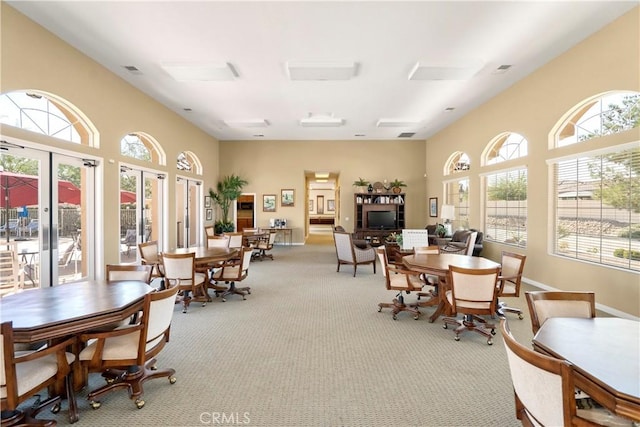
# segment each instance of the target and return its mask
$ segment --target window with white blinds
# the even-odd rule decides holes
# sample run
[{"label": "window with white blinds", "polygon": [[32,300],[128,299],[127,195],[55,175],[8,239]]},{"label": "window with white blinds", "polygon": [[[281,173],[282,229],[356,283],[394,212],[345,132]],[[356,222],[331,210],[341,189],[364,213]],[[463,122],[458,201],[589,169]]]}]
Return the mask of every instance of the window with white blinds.
[{"label": "window with white blinds", "polygon": [[583,153],[574,157],[551,160],[549,164],[553,168],[555,209],[555,235],[553,252],[558,255],[634,271],[640,271],[640,145],[635,143],[594,153]]},{"label": "window with white blinds", "polygon": [[527,169],[523,167],[504,171],[501,171],[485,175],[485,240],[526,247],[527,242]]}]

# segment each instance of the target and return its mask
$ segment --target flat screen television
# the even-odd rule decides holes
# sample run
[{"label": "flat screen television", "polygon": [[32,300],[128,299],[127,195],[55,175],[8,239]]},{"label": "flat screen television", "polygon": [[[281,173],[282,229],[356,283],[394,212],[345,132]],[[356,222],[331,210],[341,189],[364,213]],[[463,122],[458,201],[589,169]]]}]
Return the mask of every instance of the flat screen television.
[{"label": "flat screen television", "polygon": [[372,229],[396,229],[396,211],[368,211],[367,214],[367,228]]}]

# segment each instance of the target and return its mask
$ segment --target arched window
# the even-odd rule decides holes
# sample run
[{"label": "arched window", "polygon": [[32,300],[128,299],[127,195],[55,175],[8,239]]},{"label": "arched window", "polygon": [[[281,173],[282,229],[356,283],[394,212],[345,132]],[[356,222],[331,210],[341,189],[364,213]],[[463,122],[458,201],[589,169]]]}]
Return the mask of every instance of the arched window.
[{"label": "arched window", "polygon": [[[548,160],[548,164],[551,169],[554,189],[553,197],[554,227],[553,253],[557,255],[629,270],[640,271],[640,178],[640,144],[636,133],[631,132],[627,141],[617,146],[579,151],[573,150],[569,155]],[[560,120],[550,136],[550,143],[555,148],[575,144],[636,128],[640,125],[640,94],[636,92],[611,92],[590,98],[577,105]]]},{"label": "arched window", "polygon": [[94,147],[98,147],[98,131],[82,113],[75,106],[63,99],[52,94],[40,91],[17,91],[0,95],[0,123],[38,133],[74,143]]},{"label": "arched window", "polygon": [[[453,218],[455,228],[469,228],[469,178],[466,176],[444,181],[445,191],[445,205],[454,205],[454,212],[455,218]],[[463,152],[456,152],[451,155],[445,164],[444,175],[457,175],[463,173],[467,173],[470,169],[470,160],[467,154]]]},{"label": "arched window", "polygon": [[554,145],[550,148],[561,147],[583,141],[628,130],[640,126],[640,93],[634,92],[612,92],[592,97],[577,105],[565,115],[565,119],[556,126],[551,140]]},{"label": "arched window", "polygon": [[509,162],[509,168],[483,174],[484,190],[484,238],[488,240],[525,247],[527,239],[527,168],[523,165],[514,165],[512,161],[527,156],[528,142],[524,136],[511,132],[505,132],[492,139],[487,145],[482,156],[483,166]]},{"label": "arched window", "polygon": [[120,145],[120,151],[123,156],[134,158],[140,160],[162,165],[165,165],[165,157],[164,152],[154,138],[147,134],[142,132],[134,132],[136,133],[131,133],[122,138]]},{"label": "arched window", "polygon": [[189,151],[179,153],[177,160],[177,169],[181,171],[189,171],[194,173],[198,175],[202,175],[202,166],[199,160],[195,154]]}]

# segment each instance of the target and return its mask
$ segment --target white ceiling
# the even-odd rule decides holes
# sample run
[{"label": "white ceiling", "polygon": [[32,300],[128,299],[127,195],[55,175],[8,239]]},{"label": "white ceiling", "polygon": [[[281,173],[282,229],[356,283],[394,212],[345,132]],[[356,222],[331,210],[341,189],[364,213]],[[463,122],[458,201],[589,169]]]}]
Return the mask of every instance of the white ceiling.
[{"label": "white ceiling", "polygon": [[[291,2],[153,1],[131,2],[109,1],[8,1],[12,6],[219,140],[318,140],[393,139],[403,132],[416,132],[412,139],[425,139],[510,86],[638,4],[634,1],[530,1],[408,1],[357,1]],[[287,61],[355,62],[356,73],[347,81],[291,81],[285,69]],[[230,63],[237,76],[225,81],[176,81],[161,65],[205,65],[213,63]],[[463,80],[414,81],[407,78],[417,63],[450,66],[469,63],[479,68],[476,74]],[[299,121],[313,113],[344,120],[341,127],[302,127]],[[397,127],[376,127],[380,119],[417,122]],[[226,122],[263,121],[267,127],[230,127]],[[513,65],[506,73],[494,72],[500,65]],[[123,66],[135,66],[140,73],[130,73]]]}]

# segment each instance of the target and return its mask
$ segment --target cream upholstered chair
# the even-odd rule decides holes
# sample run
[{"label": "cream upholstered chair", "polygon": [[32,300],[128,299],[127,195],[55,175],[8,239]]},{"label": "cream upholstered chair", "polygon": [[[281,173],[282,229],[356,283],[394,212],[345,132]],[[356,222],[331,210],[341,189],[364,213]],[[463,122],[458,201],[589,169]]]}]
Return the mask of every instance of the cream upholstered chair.
[{"label": "cream upholstered chair", "polygon": [[97,399],[102,395],[121,388],[127,388],[130,397],[139,409],[144,406],[143,393],[143,383],[150,379],[162,377],[168,377],[170,384],[175,383],[175,369],[156,370],[155,357],[164,347],[169,340],[170,328],[178,286],[172,286],[166,289],[150,293],[145,296],[142,315],[140,323],[106,332],[81,334],[80,339],[87,346],[79,353],[79,361],[91,372],[102,372],[104,377],[109,379],[107,384],[88,393],[88,398],[95,409],[101,404]]},{"label": "cream upholstered chair", "polygon": [[183,309],[183,313],[187,313],[191,300],[201,302],[204,308],[209,300],[206,284],[206,273],[196,272],[195,253],[174,254],[166,253],[162,253],[161,257],[164,270],[164,279],[166,283],[166,287],[177,285],[179,291],[182,295]]},{"label": "cream upholstered chair", "polygon": [[393,319],[397,321],[397,314],[403,311],[413,313],[416,320],[419,318],[420,313],[415,305],[407,305],[404,300],[403,292],[407,294],[421,289],[424,284],[419,273],[404,269],[394,265],[389,264],[384,245],[375,249],[375,250],[381,265],[382,273],[385,280],[386,288],[397,292],[396,296],[391,303],[378,303],[378,312],[381,312],[383,308],[391,308]]},{"label": "cream upholstered chair", "polygon": [[595,306],[595,292],[566,291],[531,291],[525,293],[530,315],[533,333],[535,334],[542,325],[548,318],[555,317],[568,317],[591,318],[596,317]]},{"label": "cream upholstered chair", "polygon": [[150,284],[152,276],[153,266],[146,264],[142,265],[124,264],[106,264],[106,278],[107,282],[124,281],[132,280],[135,281],[141,281]]},{"label": "cream upholstered chair", "polygon": [[486,321],[482,316],[493,316],[496,312],[497,298],[496,300],[497,289],[496,284],[499,272],[499,267],[486,269],[468,269],[449,265],[447,282],[451,288],[445,291],[446,302],[451,306],[451,312],[464,314],[461,320],[456,317],[443,317],[443,326],[446,330],[449,324],[455,326],[455,340],[459,341],[459,334],[467,330],[473,331],[487,337],[487,344],[492,345],[492,335],[495,335],[495,325]]},{"label": "cream upholstered chair", "polygon": [[52,407],[52,412],[57,413],[60,409],[61,395],[54,395],[42,401],[38,400],[35,405],[31,405],[25,411],[18,409],[19,405],[42,391],[47,389],[65,391],[69,404],[69,419],[72,423],[78,420],[74,391],[72,385],[72,373],[70,365],[75,361],[75,356],[65,350],[75,344],[75,337],[52,345],[45,346],[36,351],[15,351],[12,322],[3,322],[0,327],[0,344],[2,348],[0,355],[0,399],[2,410],[2,426],[55,425],[55,421],[49,420],[35,419],[35,416],[45,408]]},{"label": "cream upholstered chair", "polygon": [[267,252],[273,249],[277,233],[274,229],[268,233],[268,238],[259,240],[255,248],[259,251],[257,257],[261,262],[264,258],[268,258],[273,260],[273,254]]},{"label": "cream upholstered chair", "polygon": [[207,240],[206,240],[208,249],[209,248],[216,247],[229,247],[230,240],[228,236],[207,236]]},{"label": "cream upholstered chair", "polygon": [[215,236],[215,228],[212,224],[211,226],[206,226],[204,227],[205,235],[207,238]]},{"label": "cream upholstered chair", "polygon": [[[501,271],[498,280],[498,299],[501,297],[519,297],[522,277],[526,256],[519,254],[503,251],[501,257]],[[507,306],[505,303],[498,300],[497,311],[498,315],[504,316],[505,312],[517,313],[520,320],[524,318],[522,309]]]},{"label": "cream upholstered chair", "polygon": [[[438,285],[439,277],[437,276],[422,274],[421,277],[425,283],[433,288],[426,292],[417,292],[417,299],[419,300],[423,297],[428,296],[432,298],[425,303],[418,303],[418,306],[422,307],[425,306],[437,305],[438,301],[433,292]],[[430,246],[418,246],[413,248],[414,254],[419,255],[440,254],[439,247],[436,245],[432,245]]]},{"label": "cream upholstered chair", "polygon": [[369,246],[365,248],[360,248],[354,245],[351,233],[334,231],[333,234],[337,257],[337,272],[340,272],[340,266],[344,264],[353,265],[353,275],[355,278],[356,274],[357,266],[360,265],[372,264],[374,275],[376,271],[376,253],[373,247]]},{"label": "cream upholstered chair", "polygon": [[243,233],[241,232],[236,232],[234,233],[225,233],[225,234],[229,239],[229,243],[228,247],[230,248],[239,249],[243,247]]},{"label": "cream upholstered chair", "polygon": [[138,244],[138,246],[142,264],[152,265],[152,277],[160,277],[164,276],[164,275],[158,242],[154,240]]},{"label": "cream upholstered chair", "polygon": [[594,407],[587,409],[579,409],[576,403],[574,389],[574,379],[575,373],[571,364],[565,360],[556,359],[534,351],[519,343],[515,340],[509,329],[507,320],[503,317],[500,321],[500,330],[504,340],[514,393],[516,416],[525,426],[634,426],[632,421],[615,415],[600,407]]},{"label": "cream upholstered chair", "polygon": [[244,301],[246,299],[246,295],[251,293],[250,287],[236,287],[236,283],[244,280],[247,278],[253,251],[253,249],[249,247],[243,247],[240,251],[240,258],[230,260],[224,263],[220,269],[214,273],[213,280],[220,282],[224,281],[224,282],[229,284],[229,288],[221,292],[222,302],[226,301],[226,296],[233,294],[241,295]]}]

